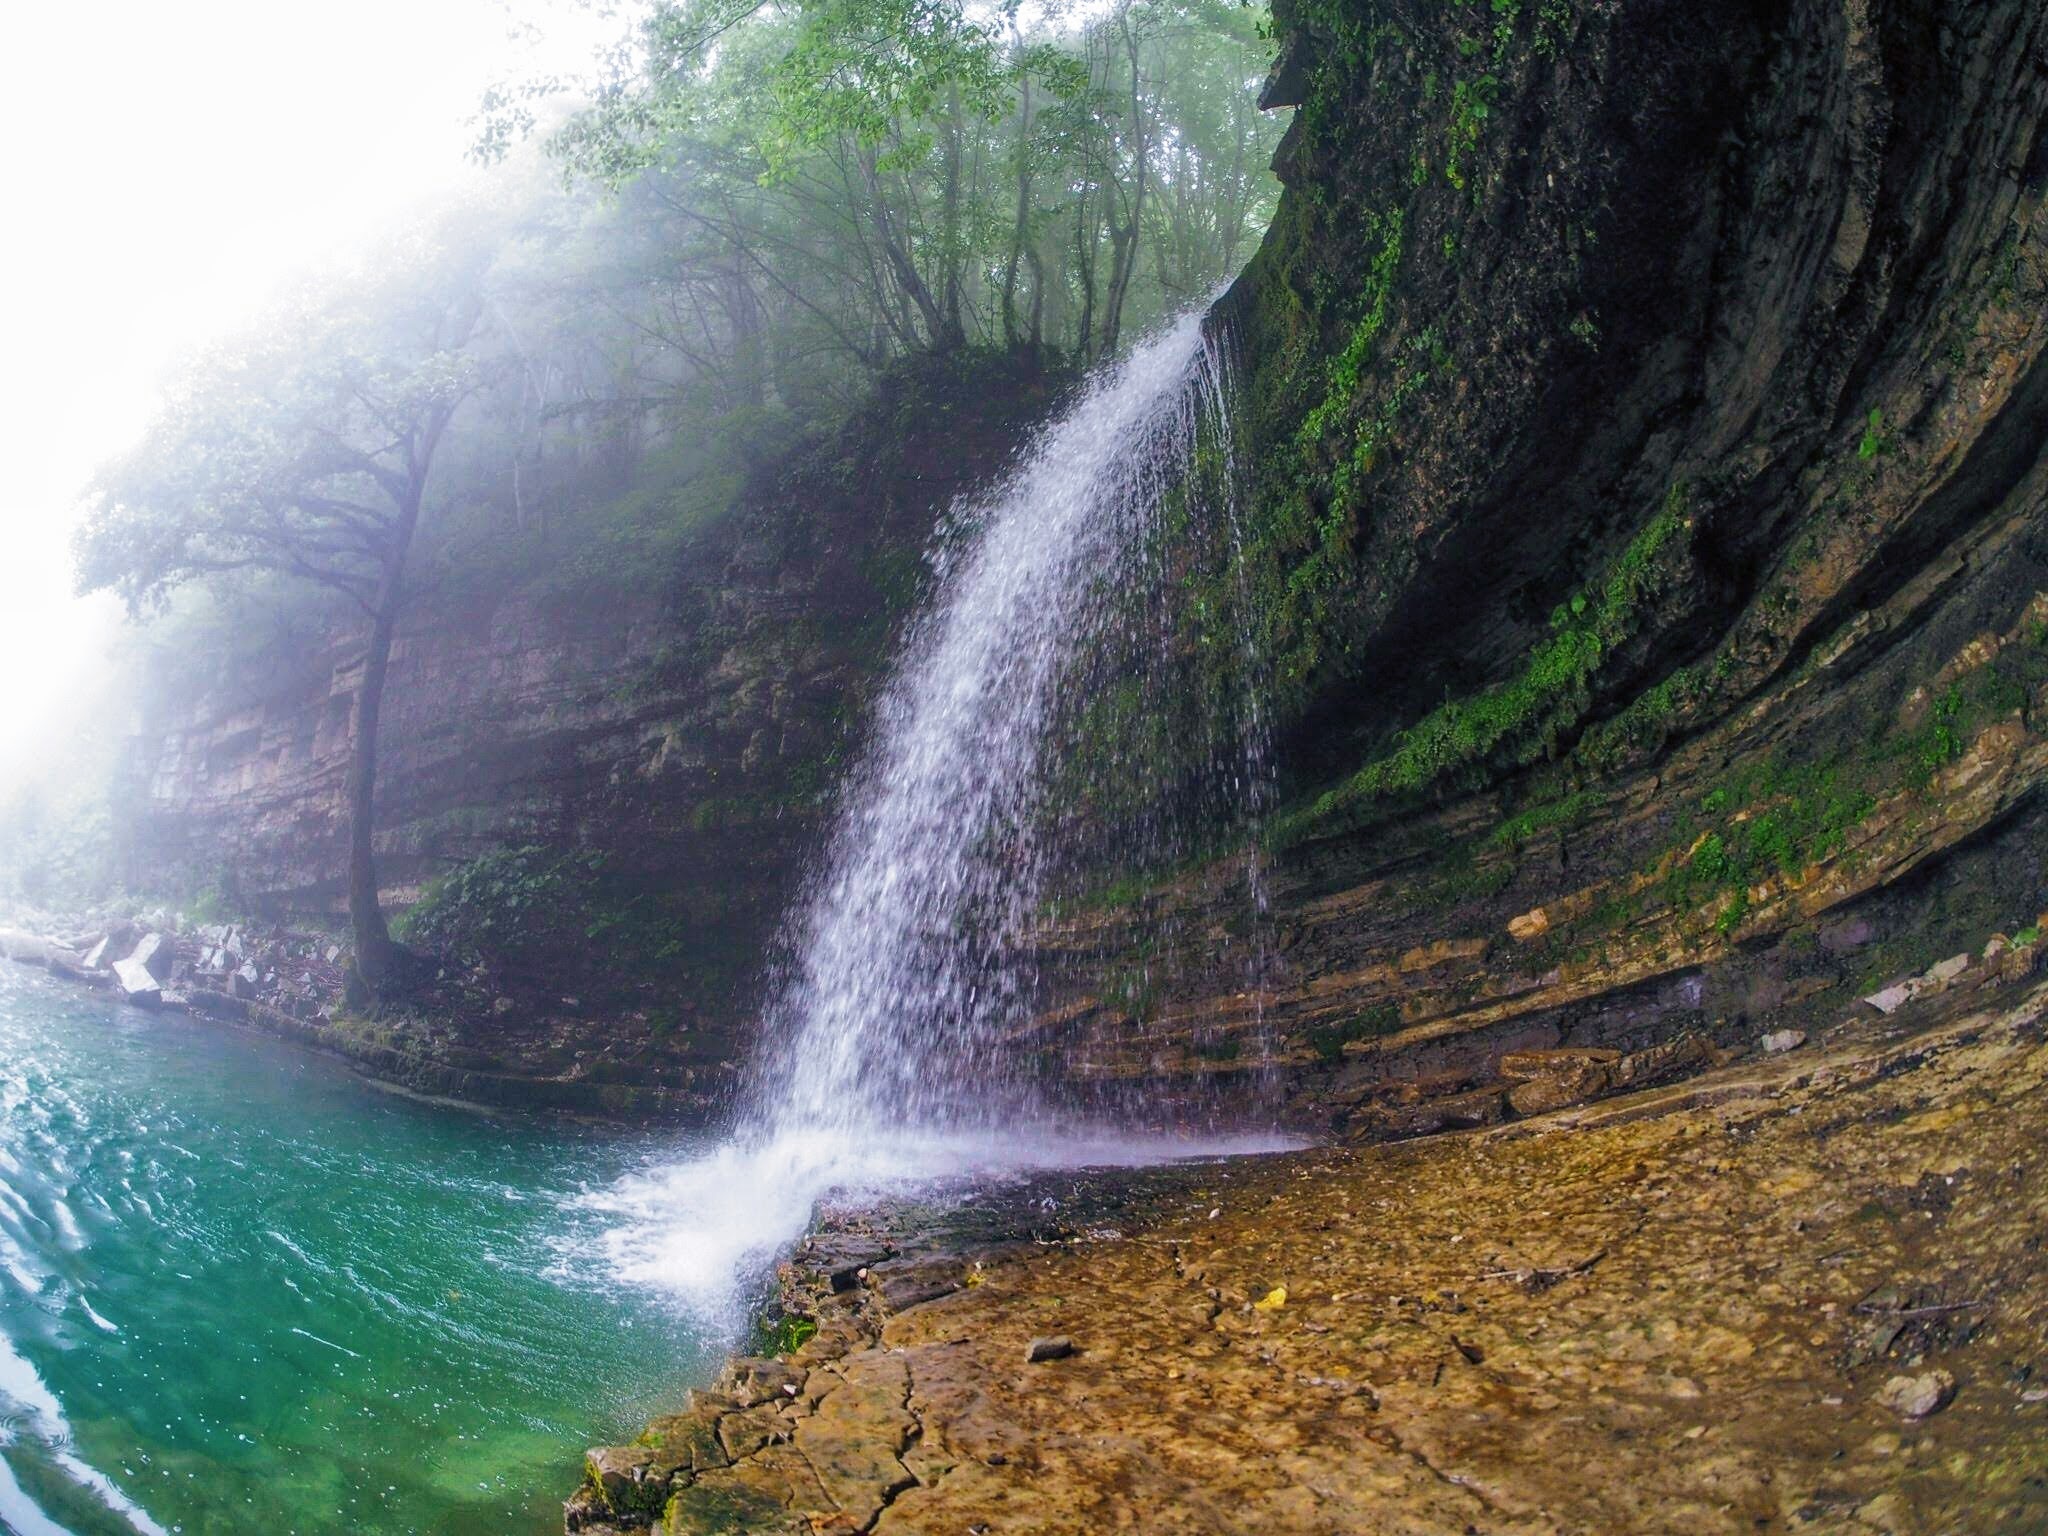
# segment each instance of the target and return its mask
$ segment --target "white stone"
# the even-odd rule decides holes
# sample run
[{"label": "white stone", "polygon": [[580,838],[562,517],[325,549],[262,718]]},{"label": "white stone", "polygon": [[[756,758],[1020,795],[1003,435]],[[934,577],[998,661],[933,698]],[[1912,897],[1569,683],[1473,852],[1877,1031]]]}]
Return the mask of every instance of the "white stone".
[{"label": "white stone", "polygon": [[161,1001],[161,986],[157,978],[142,961],[131,958],[116,962],[113,968],[116,984],[128,1002],[151,1007]]},{"label": "white stone", "polygon": [[1926,974],[1929,979],[1938,984],[1946,984],[1962,974],[1971,965],[1971,957],[1966,953],[1953,956],[1933,966]]},{"label": "white stone", "polygon": [[1928,1417],[1946,1407],[1955,1394],[1956,1385],[1953,1376],[1945,1370],[1937,1369],[1918,1376],[1896,1376],[1887,1381],[1878,1394],[1878,1401],[1908,1420],[1918,1420]]},{"label": "white stone", "polygon": [[143,935],[124,963],[140,964],[160,983],[169,980],[173,958],[172,947],[162,933],[153,932]]}]

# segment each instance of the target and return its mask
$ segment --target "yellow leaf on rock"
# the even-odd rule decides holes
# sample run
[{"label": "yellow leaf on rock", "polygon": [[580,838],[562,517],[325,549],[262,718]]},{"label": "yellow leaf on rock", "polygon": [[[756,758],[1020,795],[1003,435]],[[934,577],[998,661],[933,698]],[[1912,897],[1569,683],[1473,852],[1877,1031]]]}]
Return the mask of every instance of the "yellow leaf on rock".
[{"label": "yellow leaf on rock", "polygon": [[1284,1307],[1288,1297],[1286,1286],[1276,1286],[1264,1298],[1254,1304],[1254,1310],[1262,1312],[1276,1312]]}]

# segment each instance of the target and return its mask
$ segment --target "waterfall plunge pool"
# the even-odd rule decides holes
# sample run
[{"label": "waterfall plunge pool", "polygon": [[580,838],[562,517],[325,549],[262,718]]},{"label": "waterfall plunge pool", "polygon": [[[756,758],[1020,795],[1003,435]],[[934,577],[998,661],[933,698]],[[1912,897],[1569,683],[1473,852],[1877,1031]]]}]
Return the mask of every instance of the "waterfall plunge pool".
[{"label": "waterfall plunge pool", "polygon": [[27,967],[0,964],[0,1531],[9,1536],[131,1536],[135,1533],[494,1533],[555,1530],[584,1446],[629,1438],[740,1343],[776,1258],[802,1233],[820,1199],[959,1189],[1055,1167],[1130,1166],[1295,1146],[1273,1135],[1182,1140],[1097,1130],[874,1134],[851,1142],[838,1130],[716,1145],[490,1118],[382,1092],[331,1060],[246,1031],[116,1005]]},{"label": "waterfall plunge pool", "polygon": [[25,967],[0,964],[0,1529],[21,1536],[149,1532],[540,1532],[555,1528],[583,1447],[627,1435],[712,1368],[725,1347],[660,1294],[616,1282],[603,1259],[604,1217],[583,1199],[650,1162],[649,1140],[485,1118],[378,1092],[330,1060],[248,1033],[117,1006]]}]

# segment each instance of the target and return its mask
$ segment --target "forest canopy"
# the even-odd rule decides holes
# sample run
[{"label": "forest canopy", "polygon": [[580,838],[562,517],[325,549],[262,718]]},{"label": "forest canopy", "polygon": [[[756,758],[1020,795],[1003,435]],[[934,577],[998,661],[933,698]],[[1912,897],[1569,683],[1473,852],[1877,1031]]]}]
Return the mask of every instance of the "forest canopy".
[{"label": "forest canopy", "polygon": [[[964,7],[956,0],[660,0],[610,58],[593,100],[546,140],[571,178],[613,187],[666,256],[664,283],[683,303],[665,333],[719,371],[736,399],[751,400],[795,370],[870,371],[905,351],[991,345],[1091,359],[1113,352],[1128,329],[1199,301],[1238,269],[1269,218],[1277,188],[1267,168],[1280,127],[1256,107],[1269,56],[1262,11],[1228,0],[1130,0],[1085,10]],[[498,92],[487,105],[485,150],[499,150],[519,134],[555,81]]]}]

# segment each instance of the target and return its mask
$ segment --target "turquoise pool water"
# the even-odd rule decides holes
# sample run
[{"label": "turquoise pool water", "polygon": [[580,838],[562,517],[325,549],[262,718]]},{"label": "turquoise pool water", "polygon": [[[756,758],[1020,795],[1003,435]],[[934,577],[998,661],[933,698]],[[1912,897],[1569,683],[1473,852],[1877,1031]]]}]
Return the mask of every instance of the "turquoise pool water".
[{"label": "turquoise pool water", "polygon": [[22,966],[0,963],[0,1529],[19,1536],[148,1532],[542,1532],[555,1529],[583,1447],[627,1434],[706,1370],[716,1349],[658,1294],[617,1286],[598,1252],[602,1219],[576,1202],[677,1146],[484,1118],[384,1094],[329,1061],[253,1035],[174,1015],[121,1008]]}]

